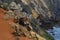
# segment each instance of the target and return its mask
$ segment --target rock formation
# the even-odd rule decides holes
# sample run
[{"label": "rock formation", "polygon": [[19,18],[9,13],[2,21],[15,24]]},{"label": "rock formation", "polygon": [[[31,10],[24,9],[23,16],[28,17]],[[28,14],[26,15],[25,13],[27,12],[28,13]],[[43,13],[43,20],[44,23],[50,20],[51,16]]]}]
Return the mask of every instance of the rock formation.
[{"label": "rock formation", "polygon": [[[6,0],[0,0],[0,7],[4,9],[5,10],[7,11],[4,13],[5,15],[3,19],[7,19],[12,18],[14,21],[14,23],[9,23],[15,31],[15,33],[18,35],[22,35],[23,33],[25,37],[26,36],[30,38],[34,38],[35,35],[36,37],[35,36],[36,40],[54,40],[53,37],[52,39],[50,35],[49,37],[49,33],[48,35],[45,30],[51,28],[56,24],[58,23],[60,19],[58,18],[60,18],[59,14],[60,16],[59,11],[60,9],[59,8],[60,6],[58,8],[59,3],[60,5],[59,1],[60,0],[29,0],[31,1],[27,0],[8,0],[10,1]],[[39,38],[44,37],[41,39]],[[4,3],[3,4],[3,2],[4,2]],[[57,6],[57,4],[58,4],[58,5]]]}]

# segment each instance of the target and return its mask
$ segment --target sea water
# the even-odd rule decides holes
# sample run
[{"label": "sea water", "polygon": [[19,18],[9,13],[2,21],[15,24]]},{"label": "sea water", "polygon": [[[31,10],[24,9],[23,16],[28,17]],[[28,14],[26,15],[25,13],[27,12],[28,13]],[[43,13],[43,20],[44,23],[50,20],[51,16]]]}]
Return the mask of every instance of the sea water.
[{"label": "sea water", "polygon": [[60,40],[60,27],[58,26],[54,26],[53,29],[48,29],[47,31],[50,35],[54,37],[55,40]]}]

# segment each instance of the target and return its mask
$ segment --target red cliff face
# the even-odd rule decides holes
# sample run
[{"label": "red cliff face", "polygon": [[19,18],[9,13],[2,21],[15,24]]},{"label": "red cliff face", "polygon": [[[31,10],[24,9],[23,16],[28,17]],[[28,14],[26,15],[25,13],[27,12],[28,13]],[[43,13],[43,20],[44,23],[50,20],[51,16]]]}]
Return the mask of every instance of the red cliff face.
[{"label": "red cliff face", "polygon": [[[15,38],[12,33],[14,31],[9,24],[10,22],[14,22],[13,21],[12,19],[6,20],[8,21],[3,20],[5,10],[4,10],[0,8],[0,40],[15,40]],[[27,38],[27,37],[20,37],[19,36],[20,40],[32,40]]]}]

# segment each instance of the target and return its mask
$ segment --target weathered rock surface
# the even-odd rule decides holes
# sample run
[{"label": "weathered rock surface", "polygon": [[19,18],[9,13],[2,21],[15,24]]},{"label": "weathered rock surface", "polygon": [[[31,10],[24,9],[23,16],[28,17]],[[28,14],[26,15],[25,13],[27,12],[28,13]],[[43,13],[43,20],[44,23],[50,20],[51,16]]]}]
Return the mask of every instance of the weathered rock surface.
[{"label": "weathered rock surface", "polygon": [[[7,12],[5,12],[5,16],[4,16],[4,19],[13,18],[15,23],[16,23],[16,25],[21,25],[21,26],[14,26],[15,24],[12,24],[13,26],[16,27],[17,29],[14,30],[17,32],[17,30],[22,32],[22,33],[24,33],[26,36],[30,37],[30,31],[32,30],[35,34],[39,35],[40,38],[40,35],[43,36],[43,38],[46,38],[48,40],[49,39],[49,40],[53,40],[53,38],[50,38],[51,36],[49,37],[49,35],[44,31],[45,29],[52,28],[56,24],[58,23],[59,24],[59,21],[60,21],[60,16],[59,16],[60,15],[60,12],[59,12],[60,8],[59,7],[60,7],[60,5],[59,5],[60,3],[59,3],[60,1],[59,0],[30,0],[30,1],[29,0],[10,0],[8,1],[8,0],[0,0],[0,7],[6,10]],[[22,29],[20,30],[20,28]],[[25,29],[24,31],[23,29]],[[46,35],[48,36],[46,37]],[[40,40],[39,38],[38,40]],[[3,2],[5,2],[3,3]],[[29,19],[27,20],[27,19]],[[28,21],[28,20],[30,20]],[[19,32],[19,33],[21,33]],[[59,5],[59,6],[58,5]],[[50,39],[49,38],[50,38]]]}]

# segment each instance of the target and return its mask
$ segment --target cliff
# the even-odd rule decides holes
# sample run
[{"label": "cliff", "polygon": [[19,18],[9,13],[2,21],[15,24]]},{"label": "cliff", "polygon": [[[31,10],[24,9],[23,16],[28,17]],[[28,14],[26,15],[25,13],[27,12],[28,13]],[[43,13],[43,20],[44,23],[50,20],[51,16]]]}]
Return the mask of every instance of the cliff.
[{"label": "cliff", "polygon": [[[9,18],[12,18],[15,23],[12,24],[12,23],[9,24],[12,26],[13,29],[15,29],[15,31],[18,33],[16,35],[20,35],[20,30],[22,33],[25,34],[25,36],[29,37],[32,36],[33,37],[32,34],[35,34],[37,38],[39,38],[39,39],[36,40],[40,40],[40,37],[44,40],[46,39],[46,40],[54,40],[54,38],[51,36],[45,31],[46,29],[52,28],[54,25],[58,23],[60,19],[59,19],[60,17],[59,17],[60,13],[59,13],[59,8],[60,7],[59,4],[60,4],[59,2],[59,0],[31,0],[29,1],[29,0],[9,0],[9,1],[8,0],[0,0],[0,8],[2,8],[7,11],[4,13],[5,15],[4,18],[3,18],[4,20],[8,20]],[[3,3],[3,2],[5,2]],[[30,34],[31,33],[31,35]],[[16,28],[16,29],[15,28]],[[18,31],[18,32],[17,32]],[[33,32],[32,32],[33,31]]]}]

